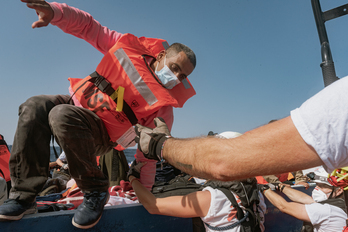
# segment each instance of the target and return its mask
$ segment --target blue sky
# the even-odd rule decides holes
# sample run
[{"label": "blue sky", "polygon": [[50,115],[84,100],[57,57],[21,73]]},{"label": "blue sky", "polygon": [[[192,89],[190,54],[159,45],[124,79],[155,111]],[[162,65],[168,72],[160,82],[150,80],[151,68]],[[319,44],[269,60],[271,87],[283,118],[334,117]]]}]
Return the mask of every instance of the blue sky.
[{"label": "blue sky", "polygon": [[[229,130],[243,133],[266,123],[272,119],[278,119],[288,116],[290,112],[324,87],[320,65],[321,61],[320,46],[310,0],[299,0],[289,1],[269,0],[265,1],[249,0],[189,1],[185,0],[171,1],[158,0],[148,1],[131,0],[125,1],[115,1],[67,0],[66,3],[91,13],[101,24],[119,32],[166,39],[169,43],[182,42],[194,50],[197,57],[197,67],[189,77],[198,94],[185,104],[184,108],[174,110],[175,117],[172,136],[185,138],[205,135],[211,130],[218,133]],[[1,74],[0,109],[0,134],[4,135],[8,144],[12,144],[18,118],[17,114],[19,105],[32,95],[49,94],[68,94],[68,77],[84,77],[93,72],[103,55],[87,43],[63,32],[51,25],[45,28],[32,29],[31,25],[37,18],[34,11],[18,0],[5,2],[1,8],[0,65]],[[330,43],[338,77],[348,76],[348,68],[346,64],[348,56],[348,15],[326,23]],[[341,0],[320,0],[323,11],[348,3]]]}]

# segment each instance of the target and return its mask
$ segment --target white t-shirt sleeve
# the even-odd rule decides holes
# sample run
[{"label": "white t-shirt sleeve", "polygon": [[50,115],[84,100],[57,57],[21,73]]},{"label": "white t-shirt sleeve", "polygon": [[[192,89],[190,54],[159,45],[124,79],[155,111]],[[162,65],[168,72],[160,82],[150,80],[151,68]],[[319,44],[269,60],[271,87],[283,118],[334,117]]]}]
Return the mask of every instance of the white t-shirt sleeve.
[{"label": "white t-shirt sleeve", "polygon": [[[211,187],[207,187],[202,190],[205,191],[209,191],[211,194],[211,201],[209,210],[206,216],[201,218],[203,222],[207,223],[211,226],[216,227],[224,227],[234,223],[238,221],[236,217],[236,215],[237,211],[231,207],[231,203],[224,193],[217,189],[215,189]],[[236,232],[240,230],[240,226],[239,225],[234,228],[227,231],[236,231]],[[207,228],[206,226],[206,231],[211,231]]]},{"label": "white t-shirt sleeve", "polygon": [[348,159],[347,155],[348,141],[347,137],[348,125],[348,76],[335,82],[324,89],[302,104],[301,107],[291,111],[291,118],[294,124],[301,136],[307,144],[313,147],[321,159],[325,163],[324,168],[329,172],[331,172],[337,168],[348,166]]},{"label": "white t-shirt sleeve", "polygon": [[312,204],[305,205],[306,210],[308,215],[311,222],[314,227],[314,231],[323,231],[327,232],[334,231],[334,232],[341,231],[346,224],[346,221],[347,215],[343,210],[338,207],[337,207],[327,204],[314,203]]},{"label": "white t-shirt sleeve", "polygon": [[62,162],[66,162],[67,160],[65,152],[64,151],[60,154],[59,158]]},{"label": "white t-shirt sleeve", "polygon": [[[201,218],[203,222],[207,223],[211,226],[216,227],[225,227],[238,222],[237,215],[237,210],[232,206],[230,201],[223,192],[217,189],[211,187],[207,187],[202,190],[211,192],[211,201],[209,210],[206,216]],[[258,210],[260,215],[260,219],[261,226],[260,224],[261,231],[265,231],[264,225],[264,214],[266,211],[266,205],[264,201],[263,195],[259,192],[260,202]],[[240,232],[240,225],[238,225],[231,229],[224,231],[229,232]],[[237,202],[242,209],[245,209],[241,204],[241,202],[235,194],[234,195]],[[217,230],[211,230],[205,225],[207,232],[213,232]]]}]

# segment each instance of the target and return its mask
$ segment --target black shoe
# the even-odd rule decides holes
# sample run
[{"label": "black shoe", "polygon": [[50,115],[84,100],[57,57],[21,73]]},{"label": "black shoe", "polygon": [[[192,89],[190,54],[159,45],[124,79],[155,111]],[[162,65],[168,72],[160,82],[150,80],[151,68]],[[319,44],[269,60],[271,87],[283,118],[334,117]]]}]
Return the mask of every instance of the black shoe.
[{"label": "black shoe", "polygon": [[84,194],[84,199],[82,204],[78,206],[77,211],[76,211],[72,220],[72,223],[75,227],[83,229],[87,229],[92,227],[97,224],[101,217],[105,205],[109,199],[109,193],[108,191],[104,192],[99,192],[95,191],[93,192]]},{"label": "black shoe", "polygon": [[37,213],[37,206],[36,202],[28,203],[24,201],[18,200],[18,198],[16,199],[7,199],[0,207],[0,220],[19,220],[26,214],[32,214]]}]

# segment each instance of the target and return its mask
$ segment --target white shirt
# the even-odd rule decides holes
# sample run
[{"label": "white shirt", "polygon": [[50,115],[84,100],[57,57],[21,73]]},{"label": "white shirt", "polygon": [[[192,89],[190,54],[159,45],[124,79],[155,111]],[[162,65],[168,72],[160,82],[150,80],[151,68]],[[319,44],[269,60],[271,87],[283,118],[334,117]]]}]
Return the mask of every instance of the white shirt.
[{"label": "white shirt", "polygon": [[348,140],[347,136],[348,126],[348,76],[335,82],[324,89],[302,104],[301,107],[291,111],[291,118],[294,124],[301,136],[307,144],[313,147],[325,165],[324,166],[327,172],[331,172],[337,168],[348,166]]},{"label": "white shirt", "polygon": [[[209,211],[205,217],[201,217],[202,221],[214,227],[225,227],[238,222],[237,215],[237,210],[233,208],[230,201],[223,192],[217,189],[211,187],[207,187],[202,190],[211,192],[211,201]],[[266,207],[263,195],[259,193],[260,200],[259,209],[260,216],[261,220],[260,225],[261,223],[261,231],[264,231],[264,225],[263,227],[264,219],[264,214],[266,211]],[[240,232],[240,225],[239,225],[229,230],[223,230],[229,232]],[[214,230],[210,230],[205,224],[206,232],[217,232]],[[237,202],[243,210],[243,207],[240,200],[237,200]],[[233,195],[238,199],[235,194]]]},{"label": "white shirt", "polygon": [[305,205],[306,210],[312,224],[314,228],[314,232],[339,232],[343,230],[344,226],[346,226],[346,223],[347,215],[343,210],[338,207],[327,204],[313,203],[311,204]]},{"label": "white shirt", "polygon": [[67,160],[65,152],[64,151],[60,154],[59,158],[62,162],[66,162]]}]

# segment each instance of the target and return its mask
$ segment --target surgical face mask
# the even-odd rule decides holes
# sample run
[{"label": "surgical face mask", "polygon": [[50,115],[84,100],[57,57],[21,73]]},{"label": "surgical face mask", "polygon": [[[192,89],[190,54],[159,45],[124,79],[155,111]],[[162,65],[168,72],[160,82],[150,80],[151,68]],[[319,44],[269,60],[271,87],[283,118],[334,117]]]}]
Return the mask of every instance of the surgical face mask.
[{"label": "surgical face mask", "polygon": [[312,197],[315,202],[320,202],[328,199],[327,194],[325,193],[321,190],[316,187],[312,192]]},{"label": "surgical face mask", "polygon": [[166,64],[166,55],[164,61],[164,66],[161,70],[157,71],[158,66],[159,62],[157,64],[155,72],[157,76],[165,87],[168,89],[172,89],[175,86],[180,83],[180,82],[173,72],[172,72]]}]

